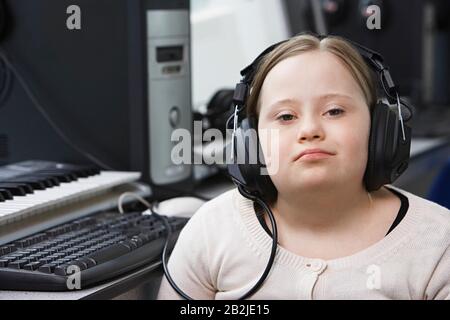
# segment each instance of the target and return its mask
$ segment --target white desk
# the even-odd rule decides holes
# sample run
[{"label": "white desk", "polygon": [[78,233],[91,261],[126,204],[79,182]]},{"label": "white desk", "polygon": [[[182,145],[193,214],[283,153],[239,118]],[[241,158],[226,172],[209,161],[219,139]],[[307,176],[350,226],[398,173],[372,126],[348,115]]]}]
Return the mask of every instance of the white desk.
[{"label": "white desk", "polygon": [[411,153],[410,151],[411,158],[413,158],[419,155],[438,147],[440,147],[450,143],[450,138],[437,138],[433,139],[421,138],[414,138],[411,142]]}]

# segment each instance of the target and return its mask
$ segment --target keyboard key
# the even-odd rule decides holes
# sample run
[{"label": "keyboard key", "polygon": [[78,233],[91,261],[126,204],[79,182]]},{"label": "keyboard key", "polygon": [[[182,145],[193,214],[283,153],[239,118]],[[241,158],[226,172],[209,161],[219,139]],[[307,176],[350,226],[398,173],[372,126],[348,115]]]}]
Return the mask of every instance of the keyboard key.
[{"label": "keyboard key", "polygon": [[23,269],[31,271],[37,270],[42,264],[41,262],[31,262],[31,263],[24,265]]},{"label": "keyboard key", "polygon": [[66,264],[72,260],[70,259],[65,258],[61,258],[53,262],[56,263],[54,264],[61,265]]},{"label": "keyboard key", "polygon": [[56,266],[56,264],[52,263],[47,263],[49,264],[45,264],[39,267],[38,270],[39,272],[48,273],[53,273],[54,270]]},{"label": "keyboard key", "polygon": [[133,242],[138,246],[136,247],[141,247],[144,243],[142,239],[140,238],[142,237],[136,236],[132,236],[134,237],[130,240]]},{"label": "keyboard key", "polygon": [[54,262],[52,261],[56,260],[56,257],[53,257],[50,256],[42,258],[38,261],[43,263],[45,264],[48,264]]},{"label": "keyboard key", "polygon": [[136,243],[130,240],[126,240],[119,243],[120,244],[121,244],[127,247],[130,251],[136,249],[138,247]]},{"label": "keyboard key", "polygon": [[49,255],[51,255],[57,252],[58,251],[53,248],[49,248],[47,249],[46,249],[42,252]]},{"label": "keyboard key", "polygon": [[63,265],[59,265],[54,268],[54,272],[57,276],[58,275],[64,276],[68,274],[67,272],[67,268],[70,266],[64,264]]},{"label": "keyboard key", "polygon": [[119,243],[98,251],[89,255],[87,258],[93,259],[96,263],[96,264],[100,264],[109,260],[111,260],[122,255],[127,253],[131,251],[129,247],[121,243]]},{"label": "keyboard key", "polygon": [[96,261],[90,258],[79,258],[74,261],[78,261],[83,263],[88,267],[86,268],[90,268],[96,265]]},{"label": "keyboard key", "polygon": [[15,245],[5,245],[7,246],[0,247],[0,256],[2,256],[13,252],[17,250],[16,249]]},{"label": "keyboard key", "polygon": [[28,261],[26,260],[16,260],[18,261],[14,261],[8,264],[8,268],[21,269],[22,269],[24,265],[28,263]]}]

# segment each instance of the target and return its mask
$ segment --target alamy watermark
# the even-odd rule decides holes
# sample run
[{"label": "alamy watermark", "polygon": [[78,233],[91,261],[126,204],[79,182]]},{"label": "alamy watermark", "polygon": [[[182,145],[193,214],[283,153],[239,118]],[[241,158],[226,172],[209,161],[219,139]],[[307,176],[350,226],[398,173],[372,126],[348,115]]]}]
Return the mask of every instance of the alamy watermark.
[{"label": "alamy watermark", "polygon": [[81,290],[81,271],[79,266],[75,265],[69,265],[66,270],[66,272],[68,276],[66,281],[66,285],[69,290]]},{"label": "alamy watermark", "polygon": [[381,268],[377,265],[373,264],[368,266],[366,272],[369,276],[366,282],[366,285],[369,290],[377,290],[381,289]]},{"label": "alamy watermark", "polygon": [[366,27],[370,30],[379,29],[377,30],[381,29],[381,8],[377,5],[370,5],[364,10],[366,10],[363,14],[368,17],[367,18],[366,23]]},{"label": "alamy watermark", "polygon": [[203,131],[202,121],[194,121],[194,127],[193,136],[202,136],[202,142],[214,142],[216,148],[205,149],[201,154],[192,152],[192,131],[182,128],[175,129],[172,133],[171,141],[176,143],[171,151],[171,160],[174,165],[189,164],[205,164],[209,165],[216,164],[262,164],[261,171],[262,176],[277,172],[279,165],[279,133],[278,129],[262,129],[258,131],[255,129],[249,129],[244,132],[239,128],[234,136],[232,129],[227,129],[224,136],[220,130],[213,128]]},{"label": "alamy watermark", "polygon": [[81,8],[77,5],[71,5],[67,7],[66,12],[69,15],[66,20],[66,25],[67,29],[72,30],[81,30]]}]

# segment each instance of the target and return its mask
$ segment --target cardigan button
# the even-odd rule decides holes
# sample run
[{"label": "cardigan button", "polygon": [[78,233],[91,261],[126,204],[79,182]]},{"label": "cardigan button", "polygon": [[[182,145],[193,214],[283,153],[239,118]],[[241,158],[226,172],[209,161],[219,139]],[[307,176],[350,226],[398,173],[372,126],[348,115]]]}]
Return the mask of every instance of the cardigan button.
[{"label": "cardigan button", "polygon": [[324,270],[326,266],[325,262],[324,262],[320,260],[314,260],[312,261],[307,263],[306,266],[309,269],[314,272],[320,272]]}]

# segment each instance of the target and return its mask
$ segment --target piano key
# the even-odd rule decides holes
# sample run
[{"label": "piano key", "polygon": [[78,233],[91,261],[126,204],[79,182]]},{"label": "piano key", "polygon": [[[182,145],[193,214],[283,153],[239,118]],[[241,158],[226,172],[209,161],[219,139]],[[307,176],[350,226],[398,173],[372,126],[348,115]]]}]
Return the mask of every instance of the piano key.
[{"label": "piano key", "polygon": [[13,199],[13,195],[9,190],[0,188],[0,194],[2,194],[2,196],[3,196],[5,200]]},{"label": "piano key", "polygon": [[[37,172],[41,173],[42,171],[42,173],[59,174],[64,174],[69,175],[74,178],[76,178],[79,176],[73,170],[63,169],[44,169]],[[85,177],[89,176],[91,175],[87,172],[81,172],[84,173]]]},{"label": "piano key", "polygon": [[22,196],[27,194],[26,190],[18,184],[12,184],[4,183],[0,183],[0,188],[8,190],[11,192],[13,196]]},{"label": "piano key", "polygon": [[60,184],[59,181],[59,180],[52,176],[48,175],[35,175],[31,176],[34,177],[38,179],[42,179],[47,183],[49,187],[58,186]]},{"label": "piano key", "polygon": [[31,186],[26,184],[20,183],[19,183],[1,182],[0,185],[10,185],[19,187],[25,191],[25,193],[29,194],[33,193],[33,190]]},{"label": "piano key", "polygon": [[27,184],[17,183],[13,183],[13,185],[15,185],[21,188],[28,194],[32,194],[34,192],[32,187],[31,186]]},{"label": "piano key", "polygon": [[27,176],[29,175],[23,177],[32,181],[40,181],[45,184],[46,187],[53,187],[54,185],[52,181],[52,180],[47,177]]},{"label": "piano key", "polygon": [[59,186],[60,184],[59,179],[55,178],[57,177],[52,176],[48,176],[48,179],[52,182],[54,186]]},{"label": "piano key", "polygon": [[34,190],[42,190],[46,189],[46,188],[45,184],[39,181],[32,181],[21,178],[12,178],[7,180],[4,182],[13,183],[20,183],[25,184],[29,186]]},{"label": "piano key", "polygon": [[35,174],[41,176],[39,175],[50,176],[56,178],[61,183],[74,181],[78,179],[76,175],[72,173],[67,172],[47,171],[40,171]]},{"label": "piano key", "polygon": [[73,165],[70,164],[58,164],[57,167],[58,170],[62,169],[69,170],[79,175],[84,175],[89,176],[96,175],[100,173],[100,169],[98,167],[94,166]]}]

